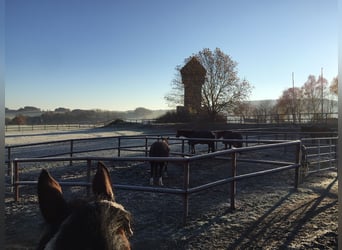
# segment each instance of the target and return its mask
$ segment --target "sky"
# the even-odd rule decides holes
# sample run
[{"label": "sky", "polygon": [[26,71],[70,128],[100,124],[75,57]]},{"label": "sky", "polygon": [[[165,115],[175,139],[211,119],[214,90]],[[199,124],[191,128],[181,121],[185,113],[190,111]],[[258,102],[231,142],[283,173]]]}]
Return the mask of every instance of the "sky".
[{"label": "sky", "polygon": [[150,109],[170,109],[164,97],[171,89],[171,83],[176,74],[175,66],[184,64],[184,59],[206,48],[213,51],[218,48],[237,62],[238,77],[248,80],[253,87],[249,100],[278,99],[284,90],[292,87],[292,72],[295,86],[302,86],[310,74],[319,77],[323,68],[323,75],[330,83],[338,73],[338,0],[288,0],[284,1],[264,0],[186,0],[160,1],[156,0],[5,0],[5,106],[13,110],[26,106],[33,106],[45,110],[53,110],[59,107],[74,109],[94,109],[123,111],[143,107]]}]

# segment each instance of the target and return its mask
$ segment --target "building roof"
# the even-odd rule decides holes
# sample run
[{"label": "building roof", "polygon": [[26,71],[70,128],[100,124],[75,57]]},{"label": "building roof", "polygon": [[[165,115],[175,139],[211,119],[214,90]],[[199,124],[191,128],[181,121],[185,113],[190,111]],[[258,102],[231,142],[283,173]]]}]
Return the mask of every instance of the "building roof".
[{"label": "building roof", "polygon": [[192,57],[188,63],[180,70],[182,75],[187,74],[200,74],[204,75],[206,74],[206,70],[202,65],[196,58],[197,57]]}]

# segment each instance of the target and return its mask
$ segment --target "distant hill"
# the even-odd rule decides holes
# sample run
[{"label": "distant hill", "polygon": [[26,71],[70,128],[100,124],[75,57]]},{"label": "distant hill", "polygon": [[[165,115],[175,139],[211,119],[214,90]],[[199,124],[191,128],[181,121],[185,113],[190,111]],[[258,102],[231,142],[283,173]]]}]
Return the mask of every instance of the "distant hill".
[{"label": "distant hill", "polygon": [[170,110],[150,110],[145,108],[139,107],[134,110],[122,111],[108,111],[95,109],[93,110],[88,110],[76,109],[72,110],[65,108],[58,107],[53,111],[44,111],[35,107],[27,106],[16,110],[12,110],[5,107],[5,113],[6,123],[10,123],[12,119],[16,117],[21,116],[25,117],[24,122],[27,124],[36,124],[77,123],[91,123],[104,122],[119,119],[127,120],[128,119],[156,119]]},{"label": "distant hill", "polygon": [[[43,111],[39,108],[31,106],[26,106],[17,110],[5,108],[5,112],[6,124],[10,124],[12,119],[19,116],[25,117],[24,122],[27,124],[51,124],[74,123],[94,123],[112,121],[118,119],[127,120],[156,119],[172,110],[151,110],[141,107],[139,107],[133,110],[121,111],[111,111],[95,109],[93,110],[87,110],[77,109],[71,110],[67,108],[59,107],[52,111]],[[268,100],[259,100],[247,101],[252,106],[257,107],[267,102],[267,105],[272,106],[276,105],[277,100],[270,99]],[[338,112],[338,108],[337,101],[333,101],[334,104],[333,113]],[[331,100],[325,100],[325,106],[327,107]]]},{"label": "distant hill", "polygon": [[270,106],[272,106],[276,105],[277,101],[277,100],[270,99],[266,99],[264,100],[256,100],[248,101],[248,103],[252,106],[258,106],[263,103],[268,102],[269,102]]},{"label": "distant hill", "polygon": [[21,115],[31,117],[39,116],[43,113],[39,108],[28,106],[23,107],[25,108],[21,108],[17,110],[13,110],[6,108],[5,109],[5,118],[13,119],[15,117]]}]

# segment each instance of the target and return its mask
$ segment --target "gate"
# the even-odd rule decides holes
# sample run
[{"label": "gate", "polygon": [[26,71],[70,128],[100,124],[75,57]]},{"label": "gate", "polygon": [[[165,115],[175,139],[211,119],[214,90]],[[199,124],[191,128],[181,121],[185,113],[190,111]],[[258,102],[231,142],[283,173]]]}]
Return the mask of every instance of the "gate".
[{"label": "gate", "polygon": [[302,144],[302,171],[304,172],[304,176],[311,173],[337,168],[337,145],[338,137],[321,137],[317,138],[301,138]]}]

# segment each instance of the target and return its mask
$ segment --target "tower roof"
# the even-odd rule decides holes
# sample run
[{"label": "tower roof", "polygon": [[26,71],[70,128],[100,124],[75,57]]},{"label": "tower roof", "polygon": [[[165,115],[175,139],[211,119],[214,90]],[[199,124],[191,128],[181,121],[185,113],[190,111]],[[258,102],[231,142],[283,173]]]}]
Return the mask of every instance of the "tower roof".
[{"label": "tower roof", "polygon": [[182,75],[187,74],[197,74],[204,75],[206,74],[206,70],[202,65],[196,58],[197,57],[192,57],[188,63],[180,70]]}]

